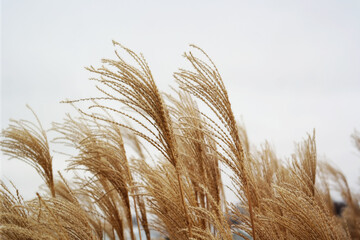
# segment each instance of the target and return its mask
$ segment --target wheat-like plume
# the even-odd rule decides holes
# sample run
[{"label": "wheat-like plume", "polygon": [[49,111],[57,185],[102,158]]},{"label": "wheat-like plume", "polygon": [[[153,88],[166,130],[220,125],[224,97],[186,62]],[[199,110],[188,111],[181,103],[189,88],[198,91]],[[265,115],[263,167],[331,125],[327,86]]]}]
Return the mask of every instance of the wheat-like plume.
[{"label": "wheat-like plume", "polygon": [[34,115],[37,121],[38,126],[31,122],[24,120],[11,120],[8,128],[2,131],[1,135],[3,139],[1,140],[0,144],[4,153],[12,158],[21,160],[33,167],[44,180],[50,191],[52,196],[55,197],[52,163],[52,157],[50,153],[49,145],[46,133],[34,111],[28,106]]},{"label": "wheat-like plume", "polygon": [[246,197],[250,215],[249,224],[251,226],[253,239],[256,239],[254,217],[252,208],[252,204],[250,196],[250,188],[245,167],[246,156],[240,138],[239,131],[231,106],[227,92],[219,72],[212,61],[204,51],[193,45],[191,46],[200,51],[207,59],[211,63],[207,63],[195,56],[190,52],[184,55],[194,68],[194,72],[188,70],[180,69],[180,71],[174,74],[174,76],[180,85],[180,88],[192,94],[203,101],[212,111],[220,122],[223,127],[219,126],[215,121],[211,120],[214,138],[222,149],[224,154],[218,153],[222,158],[222,159],[230,168],[238,179],[237,184],[240,184],[240,189],[244,192]]},{"label": "wheat-like plume", "polygon": [[[105,110],[123,115],[142,127],[148,134],[130,127],[121,123],[113,121],[92,115],[91,116],[132,130],[135,134],[149,142],[153,146],[171,163],[176,170],[178,185],[181,193],[182,205],[186,213],[187,209],[182,183],[178,161],[179,156],[177,143],[173,128],[173,124],[166,105],[156,85],[151,72],[147,63],[142,55],[139,56],[129,49],[122,46],[113,40],[115,46],[121,46],[132,58],[138,66],[137,68],[125,62],[118,52],[116,51],[117,60],[104,59],[103,63],[108,65],[108,67],[103,66],[97,69],[93,67],[86,68],[90,71],[99,75],[100,79],[92,79],[97,81],[107,88],[106,90],[98,86],[97,88],[106,96],[96,100],[111,100],[128,107],[142,117],[146,124],[151,125],[149,127],[139,120],[124,112],[109,106],[98,104],[94,104],[89,108],[100,108]],[[191,237],[191,218],[187,212],[186,217],[189,237]],[[123,97],[122,99],[114,95],[111,91]],[[74,103],[80,101],[94,99],[82,99],[84,100],[71,101]]]},{"label": "wheat-like plume", "polygon": [[[98,180],[101,184],[105,184],[109,191],[116,191],[121,198],[125,211],[131,238],[136,239],[132,227],[132,220],[129,188],[132,184],[132,180],[120,130],[118,126],[113,124],[101,124],[96,119],[90,118],[83,114],[80,114],[83,116],[76,120],[70,117],[67,118],[64,125],[54,124],[54,129],[63,134],[63,139],[67,140],[71,143],[79,150],[79,154],[69,166],[69,169],[75,169],[85,167],[85,170],[92,173]],[[117,224],[116,229],[120,229],[119,226],[123,224]],[[109,183],[111,187],[108,187]],[[120,232],[122,232],[122,226]]]}]

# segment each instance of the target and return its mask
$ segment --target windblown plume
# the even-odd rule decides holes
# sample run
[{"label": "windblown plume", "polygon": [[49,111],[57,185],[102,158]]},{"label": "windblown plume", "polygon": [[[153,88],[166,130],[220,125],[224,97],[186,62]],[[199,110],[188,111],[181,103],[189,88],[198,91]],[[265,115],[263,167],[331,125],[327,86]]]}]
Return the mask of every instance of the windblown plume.
[{"label": "windblown plume", "polygon": [[[97,69],[93,67],[87,68],[90,71],[99,75],[100,79],[92,79],[104,85],[106,89],[97,87],[106,97],[96,98],[97,101],[108,100],[119,103],[123,106],[127,106],[142,118],[144,123],[124,112],[109,106],[101,104],[94,104],[89,108],[99,108],[107,110],[114,113],[120,114],[138,124],[144,131],[136,130],[124,124],[94,115],[89,115],[94,118],[124,127],[133,131],[134,133],[148,142],[160,152],[172,165],[176,170],[178,185],[181,193],[182,205],[184,209],[188,228],[189,237],[191,237],[191,220],[190,216],[187,212],[187,208],[185,198],[183,191],[183,185],[180,173],[178,146],[173,128],[173,124],[166,105],[156,85],[151,72],[147,63],[142,55],[139,56],[129,49],[122,46],[113,40],[114,46],[119,46],[128,53],[138,66],[137,68],[124,61],[117,51],[115,51],[117,58],[116,60],[103,59],[103,63],[108,65],[108,67],[103,66]],[[94,98],[75,100],[73,103],[86,100],[94,100]],[[117,97],[122,96],[122,98]]]},{"label": "windblown plume", "polygon": [[191,71],[182,69],[173,75],[179,84],[181,89],[190,93],[204,102],[212,111],[220,122],[220,125],[204,114],[201,114],[211,122],[207,126],[213,130],[213,138],[222,151],[217,152],[223,162],[228,165],[238,179],[237,184],[239,184],[239,191],[244,192],[250,216],[248,223],[253,239],[256,239],[254,219],[252,207],[252,203],[250,197],[250,186],[245,167],[246,155],[241,143],[239,131],[231,106],[227,92],[219,72],[214,64],[205,52],[196,46],[191,46],[200,51],[207,59],[209,64],[194,56],[191,52],[185,53],[185,57],[191,64],[195,71]]},{"label": "windblown plume", "polygon": [[12,158],[21,160],[33,167],[44,180],[50,191],[52,196],[55,197],[52,163],[52,157],[50,153],[49,145],[46,133],[34,111],[28,106],[34,115],[37,121],[38,126],[29,121],[23,120],[11,120],[7,129],[3,130],[1,135],[2,137],[0,144],[4,153]]}]

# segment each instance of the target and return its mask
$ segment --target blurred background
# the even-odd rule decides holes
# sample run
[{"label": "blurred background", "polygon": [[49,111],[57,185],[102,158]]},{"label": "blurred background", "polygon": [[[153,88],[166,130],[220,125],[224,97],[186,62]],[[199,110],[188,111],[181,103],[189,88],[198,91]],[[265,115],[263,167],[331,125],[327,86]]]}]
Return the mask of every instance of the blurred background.
[{"label": "blurred background", "polygon": [[[25,105],[29,104],[35,111],[46,129],[50,129],[52,121],[61,121],[65,113],[71,111],[71,107],[59,102],[66,99],[75,99],[98,95],[93,83],[87,79],[92,76],[83,68],[90,65],[99,66],[101,58],[114,58],[112,39],[138,52],[142,52],[147,60],[161,91],[169,91],[171,86],[177,87],[171,74],[186,63],[181,54],[190,49],[189,44],[193,43],[204,49],[214,61],[223,77],[235,115],[245,123],[251,143],[257,146],[267,140],[275,147],[277,155],[283,159],[290,158],[295,143],[300,141],[315,128],[319,159],[326,159],[334,163],[345,173],[353,190],[359,192],[360,157],[350,137],[355,128],[360,129],[360,1],[313,1],[153,1],[97,1],[93,0],[61,1],[34,0],[30,1],[2,0],[1,5],[1,129],[9,124],[9,118],[35,120]],[[12,180],[26,198],[33,197],[42,181],[32,168],[24,163],[1,156],[0,173],[5,181]],[[54,155],[54,170],[64,169],[66,157]],[[57,145],[51,145],[53,150],[59,150]]]}]

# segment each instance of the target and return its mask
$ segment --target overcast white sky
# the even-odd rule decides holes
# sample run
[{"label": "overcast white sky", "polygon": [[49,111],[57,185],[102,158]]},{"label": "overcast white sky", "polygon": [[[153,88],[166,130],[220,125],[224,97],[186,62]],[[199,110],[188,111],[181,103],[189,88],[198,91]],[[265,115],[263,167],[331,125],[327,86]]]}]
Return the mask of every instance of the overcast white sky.
[{"label": "overcast white sky", "polygon": [[[317,134],[318,155],[326,157],[337,164],[348,177],[352,187],[357,188],[360,174],[360,154],[356,152],[350,137],[355,128],[360,129],[360,1],[303,1],[115,1],[61,1],[35,0],[29,1],[3,0],[1,8],[1,127],[7,127],[9,118],[33,119],[25,104],[31,104],[46,128],[50,127],[51,121],[60,121],[70,108],[58,102],[67,98],[73,99],[95,95],[94,83],[86,79],[90,76],[83,67],[98,64],[101,58],[114,56],[111,40],[115,40],[138,52],[142,52],[148,61],[160,89],[167,91],[170,85],[176,86],[173,80],[172,73],[185,64],[181,54],[189,49],[188,44],[193,43],[205,49],[218,66],[227,87],[234,111],[239,119],[243,117],[251,142],[257,145],[267,139],[275,146],[278,156],[286,158],[294,151],[294,141],[300,141],[315,127]],[[26,196],[30,196],[42,182],[32,169],[21,162],[7,160],[2,157],[2,176],[11,179]],[[54,159],[55,169],[64,167],[63,159]]]}]

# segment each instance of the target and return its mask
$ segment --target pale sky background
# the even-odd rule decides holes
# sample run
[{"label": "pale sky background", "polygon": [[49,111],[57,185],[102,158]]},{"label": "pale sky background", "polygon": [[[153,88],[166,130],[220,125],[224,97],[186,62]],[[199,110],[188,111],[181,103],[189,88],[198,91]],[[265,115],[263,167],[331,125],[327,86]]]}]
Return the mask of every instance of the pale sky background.
[{"label": "pale sky background", "polygon": [[[169,85],[176,86],[171,74],[184,64],[183,52],[189,50],[188,44],[193,43],[203,48],[216,63],[228,90],[233,109],[238,119],[243,118],[252,144],[258,145],[266,139],[272,143],[279,157],[286,158],[294,151],[294,141],[300,142],[315,127],[319,158],[325,156],[341,168],[348,178],[352,189],[359,191],[360,153],[356,151],[350,137],[355,128],[360,129],[360,1],[303,1],[98,1],[61,1],[35,0],[27,1],[7,0],[1,2],[1,128],[7,127],[9,118],[34,120],[24,104],[31,105],[47,129],[52,121],[60,121],[71,108],[58,102],[67,98],[72,99],[97,95],[93,82],[87,80],[91,75],[82,67],[92,65],[98,65],[101,58],[114,57],[111,39],[115,40],[136,51],[144,54],[151,68],[160,89],[165,91],[169,90]],[[42,182],[33,169],[21,162],[2,157],[1,173],[3,178],[10,178],[26,197],[32,196]],[[65,167],[64,159],[54,158],[55,170]],[[53,150],[59,148],[52,145]]]}]

